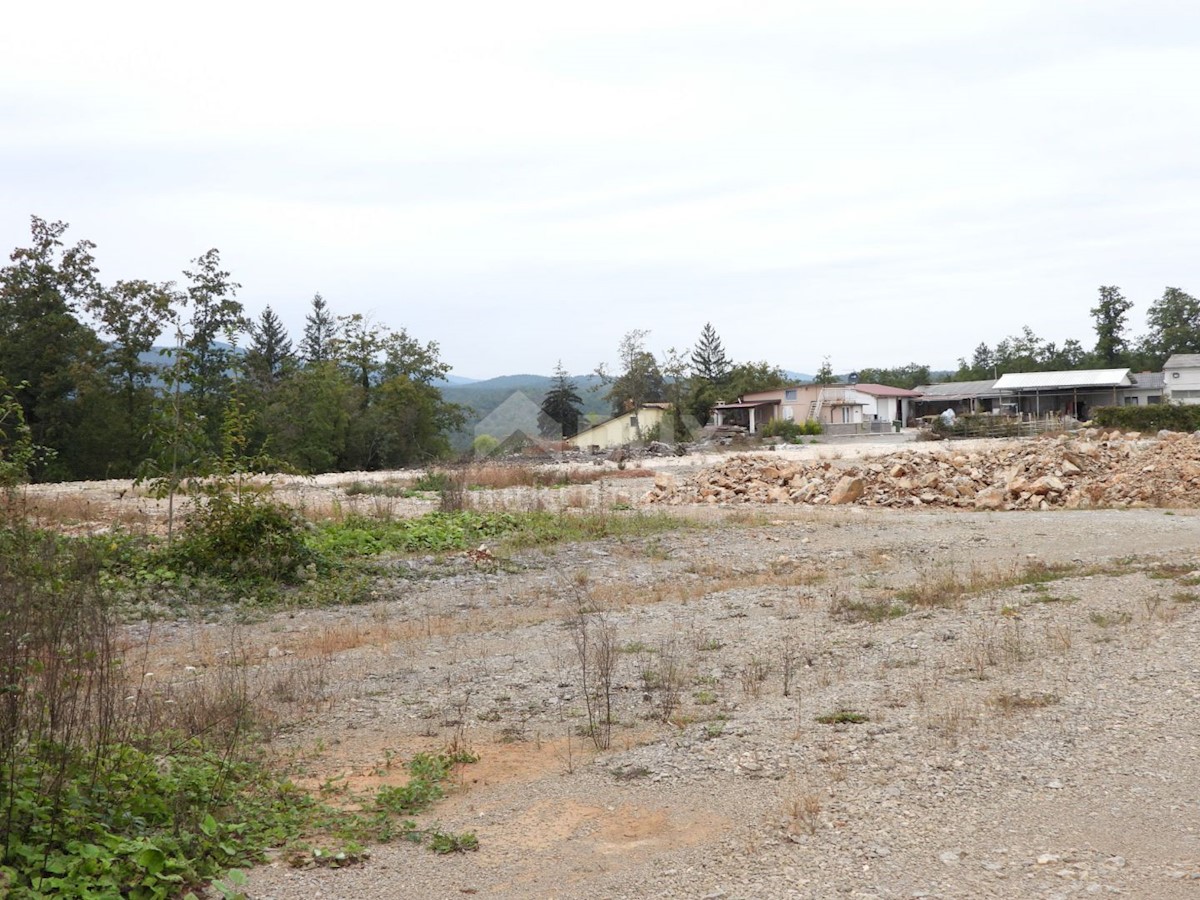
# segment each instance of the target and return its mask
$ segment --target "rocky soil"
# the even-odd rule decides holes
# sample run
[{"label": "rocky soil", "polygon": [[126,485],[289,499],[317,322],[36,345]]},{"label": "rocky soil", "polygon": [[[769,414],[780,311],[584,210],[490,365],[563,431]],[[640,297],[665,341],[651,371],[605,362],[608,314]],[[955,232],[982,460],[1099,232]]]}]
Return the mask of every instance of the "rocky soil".
[{"label": "rocky soil", "polygon": [[[1085,897],[1191,898],[1200,892],[1200,513],[1185,507],[1197,441],[1184,436],[1129,440],[1094,434],[1061,441],[906,447],[874,459],[827,448],[703,462],[711,471],[689,471],[696,461],[663,460],[672,477],[620,483],[620,492],[671,503],[689,525],[665,534],[522,553],[500,563],[486,555],[401,560],[372,603],[350,608],[287,611],[255,623],[135,625],[130,637],[149,642],[157,679],[204,679],[230,651],[248,656],[257,677],[290,687],[310,713],[278,736],[273,747],[305,786],[336,788],[345,803],[402,778],[399,763],[416,751],[468,745],[480,758],[457,773],[454,789],[420,822],[479,835],[478,852],[442,857],[409,843],[376,847],[368,861],[341,869],[293,868],[282,855],[251,873],[249,896],[261,900],[349,898]],[[577,638],[583,621],[594,638],[608,628],[616,646],[611,745],[601,751],[590,738]],[[863,493],[854,503],[828,503],[843,477],[863,479]],[[992,488],[1003,490],[1005,512],[975,509],[975,497]],[[747,491],[699,498],[718,472]],[[818,480],[824,487],[804,503],[790,494]],[[613,503],[615,489],[593,485],[592,501]],[[770,504],[764,492],[783,488],[789,497]]]},{"label": "rocky soil", "polygon": [[1021,442],[974,451],[950,445],[936,451],[908,450],[877,459],[845,464],[829,459],[811,462],[773,459],[768,455],[735,456],[679,482],[664,473],[646,500],[667,504],[740,503],[857,504],[888,507],[931,506],[992,510],[1158,506],[1194,507],[1200,494],[1200,436],[1163,432],[1153,438],[1087,429],[1077,434]]}]

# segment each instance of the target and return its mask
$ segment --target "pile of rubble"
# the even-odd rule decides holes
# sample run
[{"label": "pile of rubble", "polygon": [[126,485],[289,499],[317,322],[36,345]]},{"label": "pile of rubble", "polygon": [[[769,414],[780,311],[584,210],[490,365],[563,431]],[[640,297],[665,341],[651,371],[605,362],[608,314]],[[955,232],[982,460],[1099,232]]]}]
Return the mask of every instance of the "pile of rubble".
[{"label": "pile of rubble", "polygon": [[1010,442],[982,451],[959,450],[951,446],[930,452],[907,450],[861,460],[790,461],[769,455],[737,455],[682,481],[661,473],[645,501],[670,504],[782,503],[823,505],[854,504],[884,507],[949,507],[990,510],[1109,507],[1200,507],[1200,436],[1162,431],[1155,437],[1088,429],[1073,435]]}]

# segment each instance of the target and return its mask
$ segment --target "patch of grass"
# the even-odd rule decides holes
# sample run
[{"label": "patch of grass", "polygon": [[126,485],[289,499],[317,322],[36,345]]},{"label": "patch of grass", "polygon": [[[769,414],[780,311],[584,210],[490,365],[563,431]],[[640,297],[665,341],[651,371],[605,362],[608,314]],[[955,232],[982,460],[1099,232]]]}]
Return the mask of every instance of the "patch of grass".
[{"label": "patch of grass", "polygon": [[904,616],[910,612],[910,608],[904,603],[896,600],[882,599],[862,599],[854,600],[838,594],[831,602],[829,612],[831,617],[847,622],[864,622],[877,623]]},{"label": "patch of grass", "polygon": [[436,553],[468,550],[484,543],[497,543],[509,549],[519,549],[573,541],[592,540],[610,537],[639,537],[682,528],[697,527],[692,523],[663,514],[610,515],[602,513],[558,514],[541,511],[515,512],[481,512],[466,510],[455,512],[432,512],[417,518],[395,521],[382,521],[358,517],[323,525],[308,539],[314,550],[328,557],[340,559],[368,557],[388,552],[409,553]]},{"label": "patch of grass", "polygon": [[1106,613],[1098,611],[1094,611],[1089,614],[1088,619],[1090,623],[1101,628],[1107,628],[1127,624],[1131,621],[1132,617],[1130,613],[1123,611],[1112,613]]},{"label": "patch of grass", "polygon": [[818,723],[827,725],[848,724],[862,724],[871,720],[869,716],[849,708],[841,707],[832,712],[819,715],[815,719]]},{"label": "patch of grass", "polygon": [[1031,561],[1019,566],[1005,569],[984,569],[973,565],[964,570],[926,571],[915,585],[897,592],[896,599],[917,607],[932,608],[958,606],[966,597],[1019,586],[1039,586],[1081,573],[1081,568],[1074,564],[1056,564],[1039,561]]},{"label": "patch of grass", "polygon": [[1048,692],[1037,692],[1026,694],[1017,691],[998,693],[990,699],[990,704],[1008,715],[1015,712],[1043,708],[1054,705],[1060,702],[1061,698],[1056,694]]},{"label": "patch of grass", "polygon": [[1191,603],[1200,602],[1200,594],[1193,591],[1182,591],[1171,594],[1171,599],[1177,603]]}]

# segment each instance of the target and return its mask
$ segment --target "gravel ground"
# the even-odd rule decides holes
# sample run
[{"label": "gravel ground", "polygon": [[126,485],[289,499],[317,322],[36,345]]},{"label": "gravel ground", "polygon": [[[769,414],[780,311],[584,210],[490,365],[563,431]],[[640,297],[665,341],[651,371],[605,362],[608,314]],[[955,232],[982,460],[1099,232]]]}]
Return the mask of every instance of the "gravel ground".
[{"label": "gravel ground", "polygon": [[[421,824],[478,834],[479,851],[443,857],[410,843],[374,847],[369,861],[340,869],[294,869],[280,855],[250,873],[249,896],[258,900],[405,898],[1075,897],[1107,894],[1164,899],[1200,896],[1200,629],[1200,513],[1149,509],[999,513],[773,506],[670,509],[699,526],[643,538],[601,541],[495,559],[400,559],[372,603],[349,608],[289,611],[247,625],[178,622],[131,626],[132,639],[150,639],[156,679],[200,679],[229,652],[249,655],[257,677],[290,685],[309,714],[280,733],[274,747],[310,789],[331,782],[361,794],[404,781],[399,763],[416,752],[466,744],[479,755]],[[610,624],[618,647],[611,746],[600,752],[591,741],[574,637],[581,607]],[[31,489],[31,503],[59,518],[76,509],[80,530],[120,513],[139,523],[161,521],[161,506],[124,482]],[[436,500],[345,496],[342,485],[412,473],[361,473],[279,482],[276,493],[312,510],[326,504],[404,515],[432,509]],[[546,507],[636,503],[653,481],[626,479],[537,494]],[[883,451],[904,435],[778,449],[796,459],[850,459]],[[717,456],[637,460],[637,466],[687,473]],[[531,497],[521,489],[476,496],[483,505],[528,507]]]},{"label": "gravel ground", "polygon": [[[290,868],[281,858],[251,873],[253,898],[630,897],[1194,897],[1200,890],[1200,743],[1195,726],[1200,684],[1196,549],[1200,520],[1193,512],[1148,510],[992,514],[770,509],[770,519],[714,511],[706,527],[635,541],[611,541],[519,556],[511,573],[462,570],[437,581],[398,581],[370,608],[294,613],[252,627],[279,665],[305,656],[331,633],[353,636],[327,657],[338,692],[328,711],[285,735],[280,747],[297,754],[312,785],[336,776],[362,791],[396,779],[385,760],[459,741],[479,753],[449,797],[421,821],[479,835],[479,852],[442,858],[414,845],[379,846],[367,863],[338,870]],[[578,733],[586,718],[570,622],[581,604],[606,611],[620,645],[611,749],[601,752]],[[679,706],[662,722],[664,684],[679,685]],[[860,714],[862,723],[823,724],[817,718],[842,709]],[[1066,564],[1062,577],[1039,583],[1040,564]],[[894,616],[857,622],[873,604]]]}]

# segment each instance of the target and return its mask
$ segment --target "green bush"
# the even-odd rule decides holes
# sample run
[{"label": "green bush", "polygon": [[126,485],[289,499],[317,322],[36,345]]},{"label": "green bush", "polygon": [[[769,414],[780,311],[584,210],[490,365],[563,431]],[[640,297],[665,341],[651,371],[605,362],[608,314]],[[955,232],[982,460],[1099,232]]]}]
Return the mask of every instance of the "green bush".
[{"label": "green bush", "polygon": [[493,436],[485,433],[477,436],[472,443],[472,451],[474,456],[479,457],[485,457],[490,456],[497,450],[500,445],[499,440]]},{"label": "green bush", "polygon": [[818,421],[810,419],[800,422],[793,420],[777,418],[770,421],[764,426],[761,433],[763,437],[780,437],[790,443],[798,443],[803,435],[818,435],[823,433],[822,424]]},{"label": "green bush", "polygon": [[1125,430],[1145,432],[1155,432],[1162,429],[1179,432],[1192,432],[1200,430],[1200,406],[1187,405],[1156,404],[1144,406],[1115,406],[1095,408],[1092,412],[1092,421],[1097,425],[1104,427],[1113,427]]},{"label": "green bush", "polygon": [[238,581],[269,581],[296,582],[305,566],[323,561],[305,539],[306,525],[293,510],[253,493],[223,493],[212,497],[189,518],[183,533],[166,552],[169,563],[179,571]]}]

